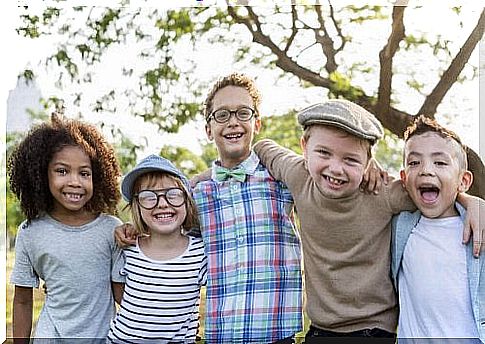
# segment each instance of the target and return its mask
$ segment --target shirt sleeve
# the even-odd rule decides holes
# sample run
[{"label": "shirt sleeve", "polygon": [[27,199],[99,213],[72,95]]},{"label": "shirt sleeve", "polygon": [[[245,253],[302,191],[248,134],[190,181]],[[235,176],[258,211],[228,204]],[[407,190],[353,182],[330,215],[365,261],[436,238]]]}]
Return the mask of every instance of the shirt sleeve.
[{"label": "shirt sleeve", "polygon": [[119,219],[115,219],[117,220],[113,226],[113,230],[111,234],[110,242],[111,246],[111,281],[119,283],[125,283],[125,275],[123,270],[125,265],[126,260],[123,251],[116,243],[114,239],[114,230],[116,226],[122,223]]},{"label": "shirt sleeve", "polygon": [[29,230],[28,226],[25,222],[19,226],[17,233],[15,248],[15,261],[13,270],[10,277],[10,283],[16,286],[38,288],[39,286],[39,277],[35,271],[32,261],[31,256],[32,253],[29,247]]},{"label": "shirt sleeve", "polygon": [[388,189],[389,195],[389,202],[390,208],[393,214],[397,214],[403,211],[409,211],[413,212],[417,209],[414,203],[407,193],[400,180],[396,179],[391,182]]},{"label": "shirt sleeve", "polygon": [[304,158],[290,150],[283,147],[273,141],[268,139],[264,139],[256,143],[253,149],[260,159],[261,163],[267,168],[269,172],[275,179],[283,182],[288,187],[290,191],[296,191],[302,182],[306,180],[305,174],[309,174],[308,173],[305,167]]},{"label": "shirt sleeve", "polygon": [[201,267],[199,271],[199,285],[202,286],[206,285],[207,283],[207,257],[204,255],[203,259],[201,263]]}]

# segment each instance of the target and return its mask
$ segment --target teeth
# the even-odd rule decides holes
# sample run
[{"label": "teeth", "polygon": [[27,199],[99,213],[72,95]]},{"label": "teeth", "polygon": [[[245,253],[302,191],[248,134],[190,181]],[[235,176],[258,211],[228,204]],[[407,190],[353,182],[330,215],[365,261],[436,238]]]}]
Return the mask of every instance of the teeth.
[{"label": "teeth", "polygon": [[65,196],[71,199],[76,200],[78,200],[83,196],[79,194],[68,193],[64,193]]},{"label": "teeth", "polygon": [[160,214],[153,216],[157,219],[165,219],[172,218],[173,216],[173,214]]},{"label": "teeth", "polygon": [[242,137],[242,134],[228,134],[230,135],[225,135],[226,138],[231,139],[236,139]]},{"label": "teeth", "polygon": [[331,183],[341,185],[345,182],[344,181],[334,178],[327,176],[326,179],[327,177],[327,181],[328,179]]}]

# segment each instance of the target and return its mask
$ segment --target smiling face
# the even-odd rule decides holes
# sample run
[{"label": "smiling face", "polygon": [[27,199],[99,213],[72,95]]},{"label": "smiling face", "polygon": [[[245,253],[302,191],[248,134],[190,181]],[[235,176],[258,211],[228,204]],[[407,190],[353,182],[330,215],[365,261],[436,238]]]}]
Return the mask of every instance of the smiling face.
[{"label": "smiling face", "polygon": [[[235,167],[249,157],[254,134],[258,133],[261,125],[260,119],[255,117],[247,121],[240,121],[233,114],[227,123],[218,123],[213,119],[206,124],[206,132],[209,139],[214,140],[218,150],[220,159],[222,166],[229,168]],[[212,102],[212,107],[213,111],[223,109],[234,111],[242,107],[254,108],[253,100],[249,93],[245,88],[236,86],[227,86],[217,91],[214,96]]]},{"label": "smiling face", "polygon": [[[142,220],[148,229],[150,235],[169,236],[173,235],[177,236],[181,235],[181,229],[187,214],[186,205],[187,207],[187,202],[177,207],[172,206],[166,201],[165,197],[161,196],[158,201],[158,205],[154,208],[149,210],[142,208],[138,203],[137,206]],[[136,183],[140,187],[137,187],[138,192],[145,190],[149,190],[154,191],[157,195],[164,192],[169,188],[180,188],[173,178],[174,177],[163,176],[158,176],[156,179],[140,177],[140,181]]]},{"label": "smiling face", "polygon": [[302,138],[301,143],[304,156],[307,162],[308,169],[319,190],[327,197],[336,199],[348,196],[358,191],[368,162],[367,152],[369,148],[370,143],[360,139],[342,130],[330,126],[320,125],[312,125],[307,140]]},{"label": "smiling face", "polygon": [[454,205],[457,193],[467,191],[473,179],[471,173],[465,170],[464,156],[458,143],[450,138],[445,138],[434,132],[425,132],[427,133],[410,137],[405,145],[405,168],[401,172],[401,178],[410,196],[423,215],[430,218],[440,218],[458,215]]},{"label": "smiling face", "polygon": [[85,213],[84,207],[93,195],[92,169],[91,162],[84,150],[77,146],[66,146],[54,154],[48,165],[48,177],[49,189],[54,199],[53,209],[51,213],[52,216],[67,223],[72,223],[72,220]]}]

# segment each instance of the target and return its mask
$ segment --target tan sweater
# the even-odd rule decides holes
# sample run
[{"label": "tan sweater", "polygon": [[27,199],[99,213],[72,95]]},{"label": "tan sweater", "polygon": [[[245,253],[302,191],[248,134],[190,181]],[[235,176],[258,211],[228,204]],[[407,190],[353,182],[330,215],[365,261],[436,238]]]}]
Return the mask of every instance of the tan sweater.
[{"label": "tan sweater", "polygon": [[327,199],[317,188],[307,169],[305,161],[302,157],[278,145],[270,140],[264,140],[257,143],[254,148],[263,163],[275,178],[284,182],[292,193],[300,223],[300,232],[303,249],[307,302],[306,311],[313,325],[323,329],[338,332],[348,332],[371,328],[378,328],[391,332],[396,332],[398,312],[396,299],[390,276],[390,240],[391,236],[390,223],[392,215],[404,210],[414,210],[415,207],[398,181],[392,182],[377,195],[370,195],[358,191],[349,197],[338,199]]}]

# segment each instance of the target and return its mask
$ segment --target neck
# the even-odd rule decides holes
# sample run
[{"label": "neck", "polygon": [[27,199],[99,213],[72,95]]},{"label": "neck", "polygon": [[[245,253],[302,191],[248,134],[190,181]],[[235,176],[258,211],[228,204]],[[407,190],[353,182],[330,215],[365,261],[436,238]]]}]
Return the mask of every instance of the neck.
[{"label": "neck", "polygon": [[183,235],[179,232],[175,234],[167,235],[152,232],[149,237],[143,237],[139,239],[139,244],[140,248],[146,256],[152,259],[159,260],[166,260],[174,258],[180,256],[184,252],[187,247],[188,242],[189,238]]},{"label": "neck", "polygon": [[251,151],[250,151],[245,154],[245,155],[235,158],[228,158],[220,157],[219,160],[222,167],[226,168],[231,169],[237,166],[247,159],[251,154]]},{"label": "neck", "polygon": [[94,213],[85,211],[73,213],[56,211],[54,210],[48,214],[57,221],[66,225],[71,226],[81,226],[90,222],[94,220],[99,214]]}]

